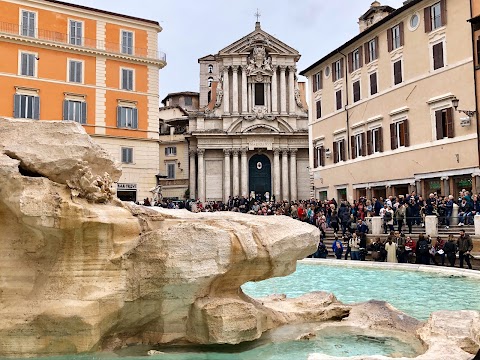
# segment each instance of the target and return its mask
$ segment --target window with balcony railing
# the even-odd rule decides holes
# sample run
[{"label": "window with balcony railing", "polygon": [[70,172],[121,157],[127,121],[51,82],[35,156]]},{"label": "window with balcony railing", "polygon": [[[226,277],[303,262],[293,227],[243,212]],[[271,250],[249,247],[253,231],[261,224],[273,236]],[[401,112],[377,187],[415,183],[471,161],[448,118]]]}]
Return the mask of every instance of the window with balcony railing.
[{"label": "window with balcony railing", "polygon": [[125,54],[133,55],[133,32],[127,31],[122,30],[121,51],[124,55]]},{"label": "window with balcony railing", "polygon": [[81,46],[83,42],[82,43],[83,35],[83,23],[79,21],[71,20],[70,19],[70,24],[69,31],[70,29],[69,38],[69,43],[73,45]]},{"label": "window with balcony railing", "polygon": [[36,13],[30,11],[22,10],[21,30],[21,34],[22,36],[35,37],[36,33],[35,28],[36,30]]}]

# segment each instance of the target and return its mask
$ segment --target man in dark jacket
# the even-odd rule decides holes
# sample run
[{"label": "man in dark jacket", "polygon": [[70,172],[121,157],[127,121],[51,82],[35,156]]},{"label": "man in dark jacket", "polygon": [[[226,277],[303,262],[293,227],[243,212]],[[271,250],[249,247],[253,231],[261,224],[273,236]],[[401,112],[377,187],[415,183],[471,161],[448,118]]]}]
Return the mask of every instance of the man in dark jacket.
[{"label": "man in dark jacket", "polygon": [[449,235],[448,241],[444,245],[443,249],[450,264],[450,267],[455,267],[456,255],[457,250],[453,235]]},{"label": "man in dark jacket", "polygon": [[461,268],[463,268],[463,264],[464,260],[465,260],[469,269],[473,269],[470,260],[470,253],[473,248],[473,243],[469,235],[465,234],[465,230],[461,229],[463,230],[460,230],[460,236],[457,241],[457,245],[459,253],[460,267]]},{"label": "man in dark jacket", "polygon": [[346,204],[342,202],[342,204],[341,204],[338,212],[338,216],[341,222],[342,230],[342,235],[345,235],[348,225],[348,222],[350,218],[350,211]]}]

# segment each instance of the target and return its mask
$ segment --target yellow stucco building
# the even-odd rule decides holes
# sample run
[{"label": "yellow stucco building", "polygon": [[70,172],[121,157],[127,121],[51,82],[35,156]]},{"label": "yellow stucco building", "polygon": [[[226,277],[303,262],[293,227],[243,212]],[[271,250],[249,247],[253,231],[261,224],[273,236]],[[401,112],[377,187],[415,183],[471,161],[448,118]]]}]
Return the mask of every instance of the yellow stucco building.
[{"label": "yellow stucco building", "polygon": [[359,18],[360,33],[301,72],[309,78],[309,109],[310,166],[313,170],[315,193],[318,198],[342,198],[351,201],[361,196],[374,197],[405,194],[414,190],[423,195],[436,191],[444,195],[457,194],[462,188],[479,192],[480,182],[477,115],[473,113],[468,114],[458,109],[475,109],[475,96],[473,54],[470,24],[466,21],[471,18],[470,0],[410,0],[397,10],[373,1],[371,8]]},{"label": "yellow stucco building", "polygon": [[53,0],[0,0],[0,47],[2,55],[0,66],[0,116],[38,120],[77,121],[100,144],[110,151],[114,157],[123,163],[123,174],[118,184],[118,195],[125,200],[140,200],[152,194],[148,191],[155,186],[159,160],[158,147],[159,70],[166,65],[165,54],[158,51],[158,33],[162,30],[158,22]]}]

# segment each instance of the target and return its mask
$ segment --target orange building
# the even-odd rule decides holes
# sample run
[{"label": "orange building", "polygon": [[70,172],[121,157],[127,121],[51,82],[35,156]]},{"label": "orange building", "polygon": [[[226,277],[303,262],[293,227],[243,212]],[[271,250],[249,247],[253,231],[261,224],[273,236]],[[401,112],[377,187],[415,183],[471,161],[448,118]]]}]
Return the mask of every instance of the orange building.
[{"label": "orange building", "polygon": [[118,195],[125,200],[140,200],[152,194],[148,191],[155,186],[159,163],[158,126],[159,90],[159,70],[166,65],[166,55],[158,51],[158,34],[162,29],[158,22],[53,0],[0,0],[0,48],[2,56],[0,69],[0,116],[38,120],[52,120],[75,121],[83,125],[86,131],[123,163],[123,174],[118,184]]}]

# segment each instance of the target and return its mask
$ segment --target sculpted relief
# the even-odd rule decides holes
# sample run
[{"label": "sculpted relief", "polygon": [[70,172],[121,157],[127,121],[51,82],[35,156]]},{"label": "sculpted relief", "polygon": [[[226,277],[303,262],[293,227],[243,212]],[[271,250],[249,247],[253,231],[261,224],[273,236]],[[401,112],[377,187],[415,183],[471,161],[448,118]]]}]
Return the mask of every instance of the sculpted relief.
[{"label": "sculpted relief", "polygon": [[248,60],[248,65],[246,71],[247,76],[256,76],[256,77],[265,75],[270,76],[273,74],[272,63],[272,59],[268,56],[265,47],[255,47],[251,55]]}]

